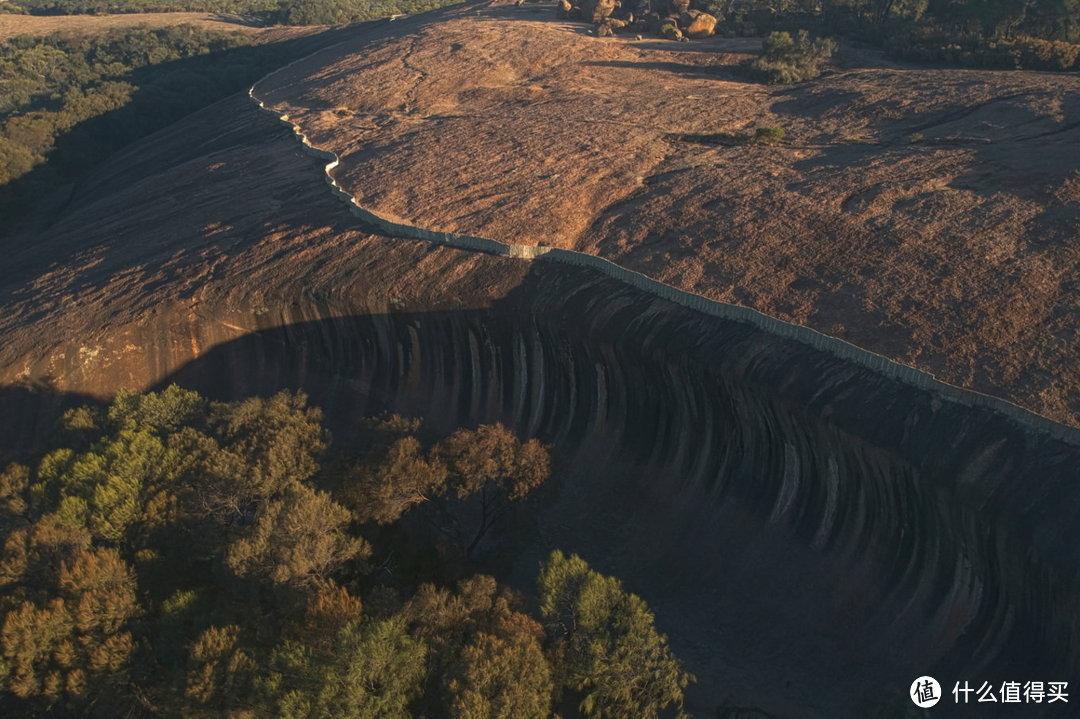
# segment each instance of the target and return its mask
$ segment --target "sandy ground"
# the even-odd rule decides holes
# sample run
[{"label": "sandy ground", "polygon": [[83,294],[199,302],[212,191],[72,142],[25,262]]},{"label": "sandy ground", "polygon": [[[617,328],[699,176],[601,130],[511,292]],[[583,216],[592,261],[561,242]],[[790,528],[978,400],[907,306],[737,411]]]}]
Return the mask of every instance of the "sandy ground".
[{"label": "sandy ground", "polygon": [[[746,83],[735,67],[757,47],[755,39],[714,39],[691,43],[590,37],[584,25],[556,20],[550,3],[522,6],[490,5],[389,35],[363,33],[260,85],[260,94],[298,120],[314,141],[343,155],[338,180],[367,207],[414,224],[519,243],[549,244],[598,254],[671,284],[808,326],[935,374],[941,380],[1003,397],[1065,423],[1080,424],[1080,359],[1076,308],[1080,287],[1080,79],[1076,75],[919,68],[893,64],[877,52],[843,48],[833,69],[817,81],[788,87]],[[783,146],[727,145],[708,141],[763,126],[783,127],[788,137]]]},{"label": "sandy ground", "polygon": [[85,34],[106,32],[110,30],[136,27],[159,28],[182,24],[189,24],[206,30],[229,31],[240,31],[254,35],[260,41],[272,41],[283,39],[284,35],[295,36],[317,31],[323,28],[310,28],[256,27],[245,24],[242,19],[236,16],[208,13],[186,12],[142,13],[94,16],[88,15],[56,16],[39,16],[0,14],[0,41],[20,35],[40,36],[62,31]]}]

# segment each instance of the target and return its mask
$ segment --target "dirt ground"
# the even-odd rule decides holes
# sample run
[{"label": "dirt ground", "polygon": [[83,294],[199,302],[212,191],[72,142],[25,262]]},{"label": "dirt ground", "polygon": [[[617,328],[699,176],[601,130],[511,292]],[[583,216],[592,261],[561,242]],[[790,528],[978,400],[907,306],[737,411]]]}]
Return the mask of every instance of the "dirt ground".
[{"label": "dirt ground", "polygon": [[[921,68],[892,63],[876,51],[842,48],[831,71],[816,81],[794,86],[767,86],[744,81],[736,66],[759,46],[758,39],[713,39],[688,43],[589,36],[586,25],[557,20],[551,3],[473,7],[436,22],[384,27],[326,51],[260,85],[259,94],[297,120],[316,143],[342,154],[338,180],[365,205],[387,216],[436,229],[465,232],[509,242],[553,245],[594,253],[680,287],[808,326],[935,374],[941,380],[1003,397],[1065,423],[1080,424],[1080,354],[1077,349],[1080,242],[1080,77],[1062,74]],[[784,128],[787,140],[780,147],[731,143],[729,137],[765,126]]]},{"label": "dirt ground", "polygon": [[323,28],[310,28],[256,27],[244,23],[243,19],[236,16],[211,13],[185,12],[140,13],[109,15],[33,16],[27,15],[0,14],[0,42],[19,35],[43,36],[55,32],[69,32],[85,34],[102,33],[110,30],[136,27],[159,28],[183,24],[188,24],[207,30],[228,31],[240,31],[254,35],[258,41],[273,41],[284,39],[284,35],[293,36],[306,34]]}]

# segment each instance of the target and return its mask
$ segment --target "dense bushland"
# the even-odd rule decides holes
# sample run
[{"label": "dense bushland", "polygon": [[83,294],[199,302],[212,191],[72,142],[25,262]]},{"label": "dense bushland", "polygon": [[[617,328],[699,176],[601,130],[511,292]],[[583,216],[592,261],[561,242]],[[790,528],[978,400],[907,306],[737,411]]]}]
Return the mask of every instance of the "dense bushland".
[{"label": "dense bushland", "polygon": [[273,13],[277,11],[279,0],[16,0],[9,4],[31,14],[47,15],[104,14],[125,13],[193,11],[240,14],[247,16]]},{"label": "dense bushland", "polygon": [[749,0],[726,2],[713,1],[708,5],[723,21],[717,31],[747,33],[806,29],[819,36],[846,37],[882,46],[896,57],[916,61],[973,67],[1048,70],[1080,70],[1080,4],[1069,0],[843,0],[825,0],[809,3],[792,0]]},{"label": "dense bushland", "polygon": [[183,25],[161,29],[136,28],[94,36],[55,34],[43,38],[17,37],[0,45],[0,233],[6,232],[33,203],[64,183],[77,179],[81,173],[129,142],[164,127],[191,112],[248,86],[266,72],[305,51],[302,41],[253,46],[244,34],[215,32]]},{"label": "dense bushland", "polygon": [[835,38],[842,37],[883,47],[896,57],[923,62],[990,68],[1054,70],[1080,70],[1080,4],[1074,0],[757,0],[632,0],[620,3],[604,0],[560,0],[556,14],[563,19],[577,19],[594,24],[593,34],[605,38],[619,33],[655,35],[670,40],[686,41],[718,34],[726,37],[767,35],[761,56],[745,64],[752,78],[771,83],[791,83],[813,79],[821,73],[836,47]]},{"label": "dense bushland", "polygon": [[17,0],[17,2],[0,3],[9,12],[26,12],[32,14],[57,15],[156,12],[197,11],[233,14],[261,24],[320,25],[335,25],[387,17],[397,14],[413,14],[457,3],[463,0]]},{"label": "dense bushland", "polygon": [[354,436],[335,443],[303,395],[286,393],[225,404],[171,386],[159,394],[121,393],[108,408],[81,408],[65,414],[47,452],[25,465],[13,464],[0,471],[0,711],[5,716],[127,716],[400,719],[425,716],[459,719],[546,719],[556,706],[575,707],[586,718],[678,716],[690,677],[676,661],[643,601],[578,558],[555,552],[541,567],[534,601],[470,571],[471,555],[499,548],[517,511],[549,479],[549,449],[533,440],[523,442],[500,424],[460,430],[443,438],[427,436],[421,422],[394,417],[367,422]]},{"label": "dense bushland", "polygon": [[414,14],[455,4],[463,0],[282,0],[278,14],[274,16],[275,21],[289,25],[339,25],[388,17],[403,14]]}]

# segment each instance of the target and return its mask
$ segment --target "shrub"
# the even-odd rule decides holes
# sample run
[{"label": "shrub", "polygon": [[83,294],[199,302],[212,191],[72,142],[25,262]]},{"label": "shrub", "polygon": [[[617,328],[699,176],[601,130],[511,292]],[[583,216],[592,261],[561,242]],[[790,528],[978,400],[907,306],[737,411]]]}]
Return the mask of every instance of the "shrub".
[{"label": "shrub", "polygon": [[748,62],[746,67],[752,77],[758,80],[772,84],[785,84],[805,81],[818,77],[823,67],[829,60],[837,48],[834,40],[824,38],[812,39],[805,30],[800,30],[794,39],[789,32],[772,32],[764,39],[762,55]]},{"label": "shrub", "polygon": [[680,40],[683,36],[682,31],[672,22],[667,22],[661,26],[659,32],[660,36],[670,40]]},{"label": "shrub", "polygon": [[754,137],[755,144],[772,145],[777,145],[783,143],[786,133],[783,128],[777,127],[765,126],[756,129]]},{"label": "shrub", "polygon": [[788,58],[795,51],[795,42],[789,32],[772,32],[767,36],[763,42],[763,54],[767,59],[776,60],[780,60]]}]

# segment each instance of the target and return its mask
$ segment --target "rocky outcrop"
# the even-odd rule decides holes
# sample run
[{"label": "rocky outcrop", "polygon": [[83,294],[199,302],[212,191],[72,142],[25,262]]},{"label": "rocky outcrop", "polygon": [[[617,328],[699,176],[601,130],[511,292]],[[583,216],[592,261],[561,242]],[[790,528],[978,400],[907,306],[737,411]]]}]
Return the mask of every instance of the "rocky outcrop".
[{"label": "rocky outcrop", "polygon": [[[657,609],[659,621],[698,678],[691,707],[706,716],[728,697],[780,716],[866,716],[865,702],[887,691],[902,694],[918,674],[986,679],[1071,678],[1076,674],[1078,447],[1077,433],[997,400],[970,393],[818,333],[669,287],[595,257],[413,227],[371,214],[336,185],[336,155],[313,147],[302,129],[235,97],[137,145],[92,175],[45,234],[10,254],[0,275],[0,377],[9,387],[0,437],[29,442],[30,427],[69,402],[89,401],[124,387],[147,388],[175,381],[223,398],[302,387],[343,432],[360,416],[386,410],[426,415],[438,430],[496,419],[555,444],[562,480],[537,518],[538,529],[519,559],[520,576],[532,575],[536,559],[553,546],[581,553],[600,570],[619,574]],[[1054,706],[1031,707],[1027,716],[1054,716]]]},{"label": "rocky outcrop", "polygon": [[[848,47],[849,62],[868,62],[866,72],[829,74],[796,90],[742,83],[731,70],[761,42],[665,43],[597,40],[557,22],[528,19],[532,13],[510,11],[516,20],[481,16],[428,26],[420,38],[405,37],[329,52],[295,72],[262,85],[266,97],[305,124],[320,144],[341,154],[340,182],[368,208],[424,227],[595,254],[674,286],[810,327],[977,391],[1000,396],[1058,421],[1080,425],[1080,262],[1073,261],[1080,197],[1070,150],[1080,139],[1080,125],[1069,120],[1080,91],[1080,75],[878,67],[867,51]],[[760,126],[785,130],[788,145],[723,144]],[[916,130],[931,138],[985,136],[989,145],[910,143]],[[500,62],[478,63],[477,53],[496,47]]]},{"label": "rocky outcrop", "polygon": [[[542,246],[505,244],[496,240],[455,233],[434,231],[386,219],[364,208],[336,182],[333,172],[340,162],[335,153],[314,146],[299,126],[286,115],[279,115],[258,98],[255,84],[247,94],[262,109],[274,115],[292,130],[309,154],[326,161],[323,178],[338,198],[349,206],[350,212],[367,226],[387,236],[417,239],[436,244],[525,259],[544,258],[594,269],[670,301],[719,317],[748,322],[777,336],[794,339],[813,348],[828,351],[836,356],[909,383],[914,387],[931,391],[941,397],[967,405],[989,407],[1014,419],[1026,426],[1046,432],[1080,446],[1080,430],[1053,421],[998,398],[959,388],[937,380],[933,376],[807,328],[780,321],[749,308],[711,300],[694,293],[683,291],[593,255]],[[287,70],[287,66],[270,75]]]},{"label": "rocky outcrop", "polygon": [[662,7],[670,14],[662,20],[660,13],[654,12],[652,3],[640,3],[636,5],[636,14],[629,3],[625,4],[616,0],[559,0],[556,11],[560,19],[580,19],[594,25],[594,34],[600,37],[611,37],[622,31],[638,33],[645,32],[673,40],[680,40],[685,37],[702,38],[714,35],[718,22],[716,17],[700,10],[690,8],[690,0],[667,0]]}]

